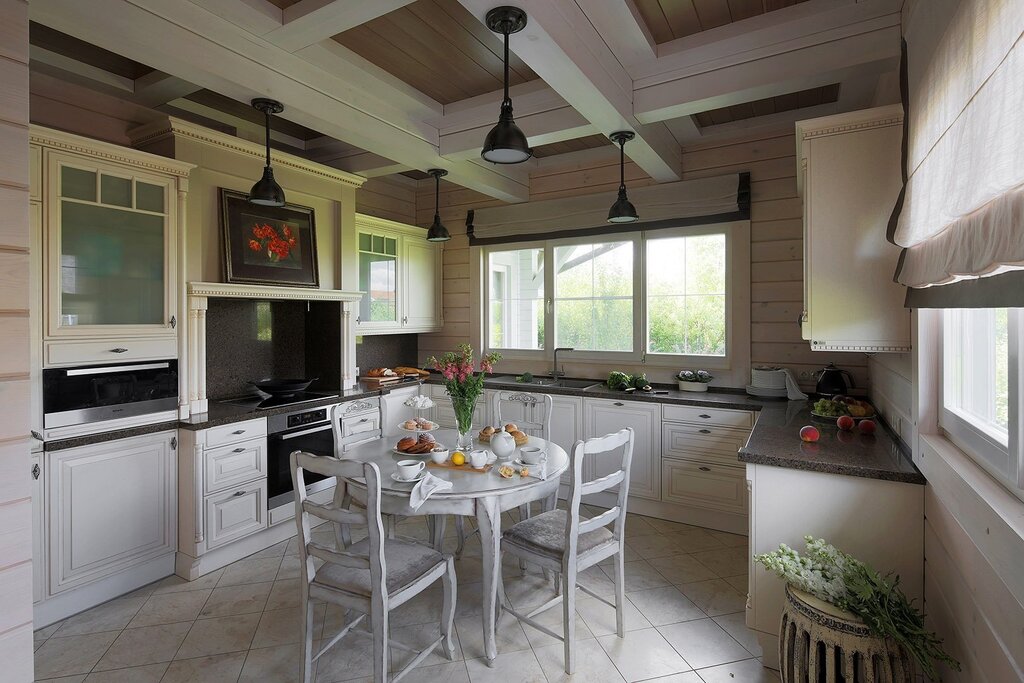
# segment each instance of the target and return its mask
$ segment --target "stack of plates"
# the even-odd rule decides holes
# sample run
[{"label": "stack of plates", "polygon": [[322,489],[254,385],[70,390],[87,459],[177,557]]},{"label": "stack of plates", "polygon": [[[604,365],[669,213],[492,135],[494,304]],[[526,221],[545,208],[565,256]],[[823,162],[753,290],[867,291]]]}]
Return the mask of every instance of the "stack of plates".
[{"label": "stack of plates", "polygon": [[746,386],[746,390],[749,395],[760,397],[778,397],[783,398],[787,397],[786,380],[786,373],[781,367],[759,366],[751,369],[751,384]]}]

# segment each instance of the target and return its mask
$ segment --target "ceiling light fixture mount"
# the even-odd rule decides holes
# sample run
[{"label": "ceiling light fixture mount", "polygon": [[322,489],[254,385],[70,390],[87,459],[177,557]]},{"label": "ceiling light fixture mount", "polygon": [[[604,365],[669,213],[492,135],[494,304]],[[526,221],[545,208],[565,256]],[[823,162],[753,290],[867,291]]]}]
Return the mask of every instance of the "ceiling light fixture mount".
[{"label": "ceiling light fixture mount", "polygon": [[611,133],[609,137],[620,146],[620,182],[617,199],[610,209],[607,219],[609,223],[629,223],[636,222],[639,218],[636,209],[628,199],[625,185],[624,172],[624,149],[625,143],[633,139],[636,135],[631,131],[619,131]]},{"label": "ceiling light fixture mount", "polygon": [[514,122],[512,102],[509,92],[509,35],[520,31],[527,25],[527,14],[521,9],[509,6],[501,6],[489,10],[485,18],[485,23],[493,32],[502,34],[504,42],[504,95],[497,123],[486,136],[481,155],[484,160],[499,164],[512,164],[525,162],[533,155],[525,134]]},{"label": "ceiling light fixture mount", "polygon": [[286,204],[284,191],[274,178],[271,161],[270,137],[271,139],[270,119],[271,115],[281,113],[285,108],[280,102],[265,98],[256,98],[251,101],[251,105],[265,115],[265,129],[266,163],[261,179],[252,188],[248,196],[249,203],[259,205],[280,207]]},{"label": "ceiling light fixture mount", "polygon": [[435,212],[433,222],[428,230],[426,240],[432,242],[445,242],[450,240],[451,236],[448,230],[441,222],[439,214],[439,186],[440,178],[447,175],[449,171],[442,169],[430,169],[426,172],[435,179]]}]

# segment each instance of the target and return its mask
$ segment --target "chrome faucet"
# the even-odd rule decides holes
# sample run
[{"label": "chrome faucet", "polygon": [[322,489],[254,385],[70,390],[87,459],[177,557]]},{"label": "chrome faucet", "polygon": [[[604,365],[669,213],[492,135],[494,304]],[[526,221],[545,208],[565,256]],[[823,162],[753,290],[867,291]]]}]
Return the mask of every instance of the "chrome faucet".
[{"label": "chrome faucet", "polygon": [[564,370],[560,372],[558,368],[558,362],[557,364],[558,354],[561,351],[574,351],[575,349],[571,347],[562,347],[554,349],[554,366],[551,375],[553,379],[557,379],[565,375]]}]

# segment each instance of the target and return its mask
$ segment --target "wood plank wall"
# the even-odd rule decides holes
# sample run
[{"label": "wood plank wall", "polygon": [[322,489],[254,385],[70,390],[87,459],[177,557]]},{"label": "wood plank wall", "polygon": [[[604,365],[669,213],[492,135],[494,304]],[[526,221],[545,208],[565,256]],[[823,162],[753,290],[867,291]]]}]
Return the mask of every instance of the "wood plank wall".
[{"label": "wood plank wall", "polygon": [[[802,205],[796,191],[795,139],[792,133],[691,147],[683,149],[684,180],[749,170],[752,182],[751,275],[751,364],[785,365],[799,375],[812,372],[831,362],[851,371],[859,387],[866,387],[868,381],[866,357],[862,354],[813,352],[802,338],[796,320],[802,309]],[[445,328],[441,333],[420,337],[421,357],[447,350],[469,339],[469,252],[464,223],[467,209],[496,205],[498,201],[443,182],[441,200],[441,218],[453,235],[445,250],[444,296]],[[613,195],[618,183],[617,156],[582,155],[582,161],[567,166],[534,172],[531,176],[531,201],[592,193]],[[433,188],[421,183],[417,200],[417,225],[428,226],[433,215]],[[634,163],[626,164],[627,186],[634,187],[653,183]],[[809,376],[800,379],[804,389],[813,389],[814,381]]]},{"label": "wood plank wall", "polygon": [[998,683],[1024,680],[1024,574],[1020,569],[1024,564],[1024,505],[963,456],[950,458],[926,448],[918,438],[911,407],[914,393],[911,354],[876,354],[869,363],[872,401],[915,450],[914,459],[926,478],[924,531],[925,543],[924,611],[929,625],[946,641],[947,650],[963,664],[960,673],[942,667],[941,680],[947,683]]},{"label": "wood plank wall", "polygon": [[28,59],[28,3],[24,0],[0,0],[0,203],[5,217],[0,232],[0,332],[5,352],[0,365],[0,540],[0,656],[4,668],[3,680],[33,681],[32,616],[32,559],[29,421],[29,346],[28,329],[30,220],[29,215],[29,182],[30,172],[28,138],[29,104]]},{"label": "wood plank wall", "polygon": [[[356,212],[380,218],[411,224],[416,224],[417,182],[402,176],[396,176],[392,178],[382,177],[368,179],[356,192]],[[431,224],[429,219],[427,225]]]}]

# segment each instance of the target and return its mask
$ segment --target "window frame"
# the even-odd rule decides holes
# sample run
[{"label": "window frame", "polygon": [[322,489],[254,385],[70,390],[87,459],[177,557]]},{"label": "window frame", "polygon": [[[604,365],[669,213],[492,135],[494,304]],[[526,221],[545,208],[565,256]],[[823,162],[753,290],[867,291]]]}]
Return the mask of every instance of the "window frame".
[{"label": "window frame", "polygon": [[[471,303],[480,322],[480,347],[486,352],[497,351],[507,360],[540,361],[552,359],[554,347],[554,280],[553,259],[555,247],[582,244],[631,241],[634,249],[633,268],[634,281],[633,294],[633,350],[629,352],[601,351],[573,351],[571,361],[596,365],[641,364],[655,370],[672,368],[672,372],[685,367],[724,371],[731,376],[721,378],[726,385],[749,380],[750,350],[750,221],[735,221],[643,231],[634,231],[501,244],[477,247],[481,298]],[[648,320],[647,304],[646,251],[648,241],[667,238],[697,236],[724,233],[726,253],[725,301],[726,333],[726,352],[724,356],[710,356],[651,353],[646,352]],[[545,320],[544,349],[537,350],[491,347],[489,326],[490,278],[489,254],[496,252],[539,248],[543,250],[545,262],[545,286],[544,306]]]},{"label": "window frame", "polygon": [[975,463],[1005,486],[1010,487],[1019,497],[1024,489],[1024,450],[1021,438],[1024,431],[1024,411],[1019,403],[1024,394],[1024,377],[1021,373],[1024,356],[1024,308],[1009,308],[1007,321],[1008,339],[1008,440],[1005,447],[988,432],[972,424],[969,419],[946,406],[945,397],[947,377],[946,338],[948,319],[946,311],[940,311],[938,317],[938,333],[936,341],[938,379],[936,385],[936,407],[937,425],[940,433]]}]

